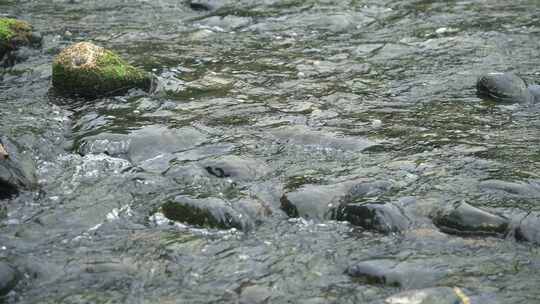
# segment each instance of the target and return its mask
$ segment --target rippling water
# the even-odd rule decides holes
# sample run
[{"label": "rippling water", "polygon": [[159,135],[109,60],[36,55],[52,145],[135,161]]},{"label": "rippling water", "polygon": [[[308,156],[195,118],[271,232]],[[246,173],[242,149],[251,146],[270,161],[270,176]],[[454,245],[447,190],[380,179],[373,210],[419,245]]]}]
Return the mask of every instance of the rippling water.
[{"label": "rippling water", "polygon": [[[0,1],[0,12],[26,20],[44,35],[43,50],[0,74],[0,132],[16,141],[35,165],[40,189],[0,203],[8,212],[1,225],[0,254],[24,274],[16,289],[6,297],[6,303],[236,303],[247,286],[258,286],[270,293],[271,303],[370,303],[406,289],[434,286],[459,287],[477,303],[538,303],[540,258],[538,245],[491,237],[462,237],[444,234],[421,218],[413,219],[416,227],[400,234],[383,235],[336,221],[289,219],[279,208],[282,193],[306,183],[328,185],[357,178],[391,183],[391,191],[369,199],[388,201],[413,199],[419,202],[461,200],[513,217],[539,210],[540,124],[538,105],[499,105],[477,99],[474,85],[479,74],[492,71],[513,71],[531,82],[538,81],[540,20],[537,1],[352,1],[308,0],[223,1],[225,7],[214,12],[193,10],[183,1],[62,0]],[[138,91],[88,102],[55,98],[49,94],[52,59],[62,48],[79,41],[91,41],[114,50],[159,78],[160,88],[151,94]],[[169,225],[153,213],[166,198],[179,194],[204,197],[255,198],[268,205],[273,215],[248,232],[196,228],[180,224]],[[401,287],[370,284],[352,279],[344,271],[357,261],[390,257],[443,277],[413,280]],[[233,181],[200,174],[195,168],[206,160],[233,156],[250,162],[241,179]],[[126,158],[120,153],[102,153],[95,140],[129,135],[139,140],[140,150]],[[520,185],[517,190],[485,186],[482,182],[495,180]],[[173,132],[169,141],[161,142],[152,135],[164,128]]]}]

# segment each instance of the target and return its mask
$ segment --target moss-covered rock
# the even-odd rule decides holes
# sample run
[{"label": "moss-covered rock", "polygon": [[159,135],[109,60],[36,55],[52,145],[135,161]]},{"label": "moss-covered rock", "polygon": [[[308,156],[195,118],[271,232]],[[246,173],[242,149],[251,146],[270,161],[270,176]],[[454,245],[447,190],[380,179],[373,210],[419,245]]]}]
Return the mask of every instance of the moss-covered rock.
[{"label": "moss-covered rock", "polygon": [[8,60],[4,60],[4,57],[10,57],[9,55],[21,47],[26,46],[39,45],[41,42],[41,37],[38,33],[34,33],[30,24],[24,21],[10,18],[0,18],[0,60],[4,66],[13,64],[14,60],[13,58],[8,58]]},{"label": "moss-covered rock", "polygon": [[52,80],[54,89],[60,93],[70,95],[77,95],[85,97],[94,97],[108,95],[121,94],[132,88],[139,88],[145,90],[150,90],[152,79],[150,74],[129,64],[112,51],[106,49],[87,42],[82,42],[73,45],[63,50],[55,59],[53,63],[53,69]]}]

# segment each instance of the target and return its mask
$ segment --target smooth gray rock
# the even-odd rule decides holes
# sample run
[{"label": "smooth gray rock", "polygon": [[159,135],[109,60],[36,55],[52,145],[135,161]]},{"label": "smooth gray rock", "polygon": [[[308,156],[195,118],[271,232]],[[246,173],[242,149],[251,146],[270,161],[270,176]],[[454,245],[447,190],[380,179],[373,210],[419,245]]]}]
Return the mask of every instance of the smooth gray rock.
[{"label": "smooth gray rock", "polygon": [[193,127],[186,127],[175,129],[159,125],[150,125],[126,134],[112,133],[106,133],[85,138],[79,146],[78,151],[81,155],[105,153],[111,156],[126,158],[136,165],[144,161],[148,165],[150,160],[155,159],[161,162],[163,157],[175,153],[191,149],[206,141],[207,136]]},{"label": "smooth gray rock", "polygon": [[233,155],[228,155],[212,159],[204,160],[199,163],[207,170],[209,174],[219,178],[229,178],[235,181],[247,182],[257,180],[271,172],[270,168],[262,161],[250,158]]},{"label": "smooth gray rock", "polygon": [[498,102],[502,102],[506,103],[511,102],[521,102],[525,103],[534,101],[534,97],[529,90],[524,80],[512,73],[489,73],[479,77],[477,81],[477,95],[481,98],[489,99]]},{"label": "smooth gray rock", "polygon": [[339,207],[339,199],[347,194],[347,193],[355,184],[355,182],[348,181],[346,182],[330,185],[305,185],[294,191],[286,193],[281,197],[281,209],[285,211],[289,217],[300,217],[310,219],[324,220],[331,219],[335,208]]},{"label": "smooth gray rock", "polygon": [[406,288],[424,288],[433,286],[441,279],[445,277],[447,273],[432,263],[432,261],[424,259],[425,260],[402,261],[395,259],[377,259],[373,260],[362,261],[348,268],[346,272],[349,276],[368,284],[378,284]]},{"label": "smooth gray rock", "polygon": [[529,242],[540,245],[540,213],[532,213],[529,214],[521,220],[515,229],[515,236],[517,240]]},{"label": "smooth gray rock", "polygon": [[472,206],[464,202],[455,202],[437,211],[433,217],[433,222],[441,231],[452,234],[465,235],[489,235],[503,237],[507,232],[510,224],[510,220],[503,216],[495,214],[489,212]]},{"label": "smooth gray rock", "polygon": [[335,219],[342,220],[346,220],[344,213],[339,211],[338,209],[350,203],[364,198],[381,194],[389,188],[390,184],[385,182],[360,180],[354,180],[328,185],[319,185],[307,184],[295,190],[284,194],[281,198],[281,208],[291,217],[301,217],[309,219],[326,220]]},{"label": "smooth gray rock", "polygon": [[34,188],[36,184],[36,180],[34,172],[35,170],[33,162],[29,159],[21,155],[16,145],[6,138],[2,138],[0,141],[4,150],[3,155],[0,159],[0,199],[7,198],[15,195],[22,190],[29,190]]}]

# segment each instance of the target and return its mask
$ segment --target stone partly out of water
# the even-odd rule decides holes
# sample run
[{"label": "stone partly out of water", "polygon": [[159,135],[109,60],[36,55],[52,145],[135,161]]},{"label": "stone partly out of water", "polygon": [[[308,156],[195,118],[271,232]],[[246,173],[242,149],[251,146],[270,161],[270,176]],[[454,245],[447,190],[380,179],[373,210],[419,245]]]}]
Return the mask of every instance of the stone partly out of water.
[{"label": "stone partly out of water", "polygon": [[307,184],[295,190],[285,193],[281,198],[281,208],[291,217],[300,217],[308,219],[349,221],[353,224],[368,229],[376,230],[382,232],[400,231],[407,226],[406,220],[396,206],[389,206],[373,204],[362,205],[362,203],[354,203],[360,200],[378,195],[385,192],[390,187],[389,183],[375,181],[353,180],[329,185],[319,185]]},{"label": "stone partly out of water", "polygon": [[41,35],[36,32],[34,32],[32,27],[28,22],[10,18],[0,18],[0,66],[8,66],[12,65],[18,61],[18,57],[17,52],[20,48],[34,46],[38,47],[41,43]]},{"label": "stone partly out of water", "polygon": [[221,199],[212,197],[201,199],[192,198],[184,195],[180,195],[168,201],[161,206],[161,211],[167,219],[200,227],[227,229],[232,228],[236,228],[242,230],[246,230],[252,227],[253,223],[246,215],[234,209],[231,203]]},{"label": "stone partly out of water", "polygon": [[434,224],[440,228],[443,232],[461,235],[479,235],[504,236],[507,232],[509,227],[510,221],[508,218],[474,207],[464,202],[455,202],[435,212],[433,219]]},{"label": "stone partly out of water", "polygon": [[32,189],[36,183],[34,173],[34,166],[31,161],[20,154],[16,146],[6,139],[3,139],[3,143],[1,145],[3,151],[0,154],[4,155],[0,159],[0,199],[8,198],[18,193],[19,191]]},{"label": "stone partly out of water", "polygon": [[308,219],[316,219],[320,220],[331,219],[335,208],[339,207],[339,199],[347,194],[350,189],[356,184],[353,180],[345,182],[329,185],[314,185],[310,184],[304,185],[300,188],[284,194],[281,198],[281,208],[291,217],[300,217]]},{"label": "stone partly out of water", "polygon": [[409,227],[410,222],[399,207],[393,204],[389,203],[384,204],[374,203],[363,204],[363,203],[344,204],[339,208],[336,215],[336,219],[350,222],[353,225],[363,227],[363,228],[378,231],[383,233],[400,232],[405,230]]},{"label": "stone partly out of water", "polygon": [[479,77],[477,81],[477,94],[480,98],[484,98],[496,101],[497,102],[530,102],[534,101],[534,97],[529,90],[524,80],[512,73],[489,73]]},{"label": "stone partly out of water", "polygon": [[536,104],[537,103],[540,103],[540,85],[529,85],[528,88],[529,92],[532,94],[535,99]]},{"label": "stone partly out of water", "polygon": [[0,261],[0,296],[4,295],[8,293],[14,288],[17,283],[18,279],[18,275],[16,270],[11,266],[5,262],[4,261]]},{"label": "stone partly out of water", "polygon": [[109,95],[121,94],[133,88],[139,88],[145,90],[150,90],[152,83],[152,76],[148,73],[129,64],[118,55],[111,51],[88,42],[82,42],[73,45],[63,50],[55,59],[53,63],[52,81],[54,89],[61,94],[72,95],[76,95],[86,97],[95,97]]},{"label": "stone partly out of water", "polygon": [[371,284],[378,284],[406,288],[424,288],[436,285],[437,281],[445,277],[447,273],[441,270],[435,265],[430,265],[431,262],[426,260],[419,261],[403,261],[392,259],[377,259],[373,260],[362,261],[349,267],[346,272],[350,276],[364,283]]},{"label": "stone partly out of water", "polygon": [[515,229],[515,236],[517,240],[530,242],[536,244],[540,245],[540,213],[535,212],[535,213],[528,214],[525,218],[521,219],[518,225]]},{"label": "stone partly out of water", "polygon": [[464,304],[467,298],[461,290],[457,288],[443,287],[430,288],[413,290],[408,290],[391,296],[385,299],[382,303],[389,304]]}]

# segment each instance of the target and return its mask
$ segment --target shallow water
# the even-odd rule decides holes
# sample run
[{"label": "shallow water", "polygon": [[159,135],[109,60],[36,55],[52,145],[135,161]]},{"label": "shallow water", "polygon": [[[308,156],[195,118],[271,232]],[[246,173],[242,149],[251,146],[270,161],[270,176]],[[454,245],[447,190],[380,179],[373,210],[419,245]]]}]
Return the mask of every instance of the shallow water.
[{"label": "shallow water", "polygon": [[[40,189],[0,203],[8,212],[1,225],[0,254],[25,275],[5,303],[236,303],[246,286],[257,285],[269,290],[271,303],[368,303],[408,289],[436,286],[460,287],[475,303],[536,303],[540,295],[540,251],[538,245],[514,241],[513,237],[463,237],[441,233],[423,218],[413,219],[414,228],[399,234],[386,235],[335,221],[290,219],[279,209],[281,193],[308,184],[330,184],[358,178],[391,182],[391,190],[366,200],[391,202],[409,198],[421,203],[465,200],[475,206],[517,217],[539,210],[540,106],[513,104],[498,105],[476,98],[474,84],[481,72],[513,71],[530,82],[538,81],[540,20],[536,1],[277,1],[225,1],[226,7],[215,12],[195,11],[182,1],[88,1],[80,0],[0,1],[0,12],[26,20],[44,35],[44,49],[0,75],[0,133],[13,139],[35,164]],[[135,92],[88,102],[58,98],[49,94],[52,58],[64,47],[77,41],[91,41],[117,51],[134,64],[158,76],[161,85],[155,93]],[[264,201],[273,213],[251,231],[201,229],[180,224],[171,225],[154,213],[166,198],[179,194],[232,199],[247,197]],[[382,258],[410,262],[434,276],[415,276],[401,288],[352,280],[344,271],[357,261]],[[206,161],[232,154],[253,162],[255,169],[236,181],[199,174],[194,168]],[[140,139],[141,148],[127,159],[120,153],[104,153],[94,139],[129,134]],[[166,144],[152,137],[155,131],[166,128],[174,132]]]}]

